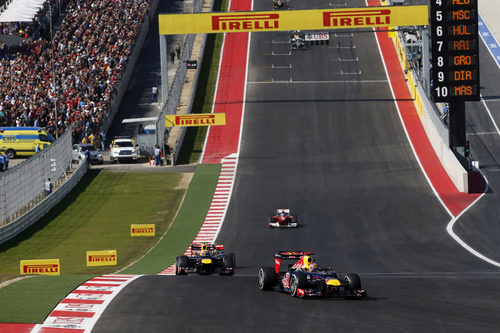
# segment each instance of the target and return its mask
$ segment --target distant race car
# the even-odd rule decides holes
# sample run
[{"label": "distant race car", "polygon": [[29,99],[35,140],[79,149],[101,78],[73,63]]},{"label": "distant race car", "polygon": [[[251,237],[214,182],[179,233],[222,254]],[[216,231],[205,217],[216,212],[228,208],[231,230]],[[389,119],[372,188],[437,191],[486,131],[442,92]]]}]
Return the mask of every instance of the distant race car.
[{"label": "distant race car", "polygon": [[271,216],[269,217],[268,226],[270,228],[296,228],[298,225],[298,221],[296,216],[294,216],[290,215],[290,209],[286,209],[282,208],[276,210],[276,215]]},{"label": "distant race car", "polygon": [[287,9],[289,8],[288,3],[285,2],[280,0],[273,0],[272,10],[273,9]]},{"label": "distant race car", "polygon": [[[293,251],[281,251],[275,254],[275,267],[264,267],[259,270],[259,289],[264,290],[272,290],[277,287],[281,290],[289,293],[293,296],[302,297],[331,297],[360,298],[367,297],[367,292],[361,286],[361,282],[357,273],[348,273],[342,276],[330,268],[319,268],[312,258],[313,252]],[[289,264],[287,271],[280,271],[280,267],[283,260],[294,260],[296,264]]]},{"label": "distant race car", "polygon": [[217,273],[221,275],[233,275],[235,266],[235,257],[234,253],[224,253],[224,245],[219,245],[207,243],[195,244],[194,242],[191,246],[191,256],[187,256],[183,255],[176,258],[175,271],[177,275],[185,275],[189,273],[208,274]]},{"label": "distant race car", "polygon": [[293,31],[293,32],[290,38],[291,48],[293,50],[300,50],[308,48],[308,44],[306,44],[305,37],[304,33],[303,33],[299,31]]}]

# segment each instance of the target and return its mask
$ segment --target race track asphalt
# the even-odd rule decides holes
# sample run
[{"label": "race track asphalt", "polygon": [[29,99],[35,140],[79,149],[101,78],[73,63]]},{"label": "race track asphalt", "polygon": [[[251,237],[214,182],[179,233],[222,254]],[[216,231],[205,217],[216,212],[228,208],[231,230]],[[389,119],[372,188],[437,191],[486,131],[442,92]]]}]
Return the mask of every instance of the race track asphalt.
[{"label": "race track asphalt", "polygon": [[[241,141],[238,171],[231,201],[218,241],[224,244],[227,251],[236,253],[237,271],[234,277],[204,276],[145,276],[134,281],[115,298],[95,326],[93,332],[221,332],[294,332],[354,330],[364,332],[491,332],[500,330],[499,269],[469,254],[446,233],[450,217],[432,192],[415,158],[401,125],[378,52],[373,33],[333,34],[329,45],[319,45],[287,55],[286,35],[278,32],[251,35],[251,45],[244,124]],[[288,250],[313,250],[320,265],[330,265],[340,272],[358,272],[369,297],[365,300],[299,300],[279,292],[262,292],[257,289],[257,271],[262,266],[272,266],[275,251]],[[302,222],[299,229],[271,230],[266,227],[267,218],[277,208],[291,208]],[[499,226],[489,226],[492,234],[500,232]],[[353,6],[362,6],[363,1],[351,1]]]}]

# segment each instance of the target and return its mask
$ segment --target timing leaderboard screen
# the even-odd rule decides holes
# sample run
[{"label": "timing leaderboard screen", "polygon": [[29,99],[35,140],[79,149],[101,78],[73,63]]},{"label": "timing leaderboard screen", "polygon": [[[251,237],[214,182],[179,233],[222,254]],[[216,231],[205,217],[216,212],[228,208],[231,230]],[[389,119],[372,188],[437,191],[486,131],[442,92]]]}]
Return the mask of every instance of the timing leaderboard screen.
[{"label": "timing leaderboard screen", "polygon": [[432,95],[435,102],[476,101],[480,100],[479,60],[478,9],[478,0],[431,0],[432,57]]}]

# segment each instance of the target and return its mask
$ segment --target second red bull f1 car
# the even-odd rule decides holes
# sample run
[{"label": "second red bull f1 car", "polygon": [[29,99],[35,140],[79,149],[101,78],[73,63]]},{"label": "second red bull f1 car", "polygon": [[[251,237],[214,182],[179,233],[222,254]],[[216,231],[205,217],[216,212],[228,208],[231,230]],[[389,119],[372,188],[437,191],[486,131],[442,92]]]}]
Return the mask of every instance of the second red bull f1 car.
[{"label": "second red bull f1 car", "polygon": [[[290,293],[291,296],[302,297],[331,297],[360,298],[367,297],[367,292],[361,286],[361,282],[359,276],[355,273],[339,274],[330,268],[319,268],[312,258],[313,252],[295,251],[281,251],[275,254],[275,267],[264,267],[259,270],[259,289],[264,290],[271,290],[278,288],[283,291]],[[290,264],[287,270],[280,270],[282,262],[290,260],[296,261],[295,264]]]},{"label": "second red bull f1 car", "polygon": [[233,275],[235,267],[235,257],[234,253],[224,253],[224,245],[203,243],[199,244],[193,243],[191,246],[191,255],[189,256],[184,255],[176,257],[175,271],[176,275],[186,275],[189,273],[208,274],[217,273],[220,275]]}]

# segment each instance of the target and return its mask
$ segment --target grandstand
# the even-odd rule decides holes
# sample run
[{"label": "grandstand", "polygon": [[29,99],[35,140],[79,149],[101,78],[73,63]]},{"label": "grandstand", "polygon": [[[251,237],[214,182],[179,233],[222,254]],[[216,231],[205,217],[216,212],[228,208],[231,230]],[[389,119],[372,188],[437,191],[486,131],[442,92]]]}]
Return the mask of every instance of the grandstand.
[{"label": "grandstand", "polygon": [[[31,21],[14,21],[0,17],[0,29],[3,34],[16,35],[21,38],[20,44],[8,47],[0,45],[0,126],[44,126],[52,136],[58,136],[73,123],[73,142],[79,141],[92,134],[96,136],[104,122],[110,117],[111,105],[133,47],[134,41],[150,5],[148,0],[123,0],[119,1],[101,0],[91,2],[71,1],[64,2],[53,1],[51,11],[48,1],[41,4],[36,4],[38,0],[31,0],[34,7],[38,6],[39,10],[31,17]],[[2,15],[8,12],[20,0],[7,3]],[[50,22],[56,23],[52,36],[50,30]],[[59,12],[63,15],[58,19]]]}]

